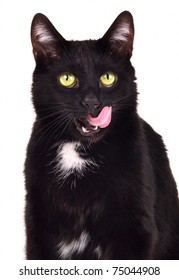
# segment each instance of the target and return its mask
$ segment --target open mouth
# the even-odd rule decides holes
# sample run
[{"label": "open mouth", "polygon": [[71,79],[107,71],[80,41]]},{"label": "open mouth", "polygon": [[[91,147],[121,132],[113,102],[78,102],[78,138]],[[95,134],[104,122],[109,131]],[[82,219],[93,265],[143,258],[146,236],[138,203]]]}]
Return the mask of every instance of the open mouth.
[{"label": "open mouth", "polygon": [[106,127],[110,124],[112,115],[112,107],[110,106],[105,106],[101,111],[97,117],[93,117],[92,115],[87,115],[87,117],[82,117],[75,120],[76,127],[80,133],[84,136],[92,136],[100,131],[101,128],[105,128]]},{"label": "open mouth", "polygon": [[100,127],[99,126],[95,126],[91,125],[87,119],[85,118],[78,118],[80,119],[75,119],[75,123],[77,130],[82,134],[80,135],[87,136],[92,136],[96,134],[96,133],[100,131]]}]

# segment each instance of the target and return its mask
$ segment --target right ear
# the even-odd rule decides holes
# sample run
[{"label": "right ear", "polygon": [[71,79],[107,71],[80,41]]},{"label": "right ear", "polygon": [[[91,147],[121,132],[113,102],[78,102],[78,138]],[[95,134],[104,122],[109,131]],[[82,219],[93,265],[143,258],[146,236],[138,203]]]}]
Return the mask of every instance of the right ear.
[{"label": "right ear", "polygon": [[52,24],[48,19],[47,17],[42,14],[39,13],[34,16],[31,27],[31,38],[35,60],[38,60],[38,58],[50,58],[59,57],[59,42],[65,42],[65,40],[58,32]]}]

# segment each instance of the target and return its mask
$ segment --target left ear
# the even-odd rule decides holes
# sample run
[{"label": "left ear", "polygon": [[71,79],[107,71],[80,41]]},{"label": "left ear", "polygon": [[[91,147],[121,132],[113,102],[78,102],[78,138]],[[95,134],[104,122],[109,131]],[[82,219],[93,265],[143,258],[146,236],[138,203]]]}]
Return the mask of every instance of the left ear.
[{"label": "left ear", "polygon": [[109,45],[112,49],[113,50],[117,51],[121,56],[130,58],[132,55],[133,45],[134,33],[134,29],[133,18],[130,12],[126,11],[124,11],[119,15],[113,23],[105,34],[102,39],[103,40],[107,41]]}]

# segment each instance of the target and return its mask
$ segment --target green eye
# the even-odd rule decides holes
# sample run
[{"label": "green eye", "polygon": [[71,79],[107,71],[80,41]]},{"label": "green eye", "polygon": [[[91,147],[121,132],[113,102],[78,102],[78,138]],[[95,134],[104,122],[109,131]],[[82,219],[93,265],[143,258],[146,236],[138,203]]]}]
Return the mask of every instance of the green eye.
[{"label": "green eye", "polygon": [[116,80],[116,75],[114,73],[110,72],[107,72],[100,77],[100,81],[103,86],[109,87],[113,85]]},{"label": "green eye", "polygon": [[58,80],[62,86],[63,85],[65,87],[72,87],[76,85],[76,77],[71,73],[66,72],[64,73],[63,73],[58,76]]}]

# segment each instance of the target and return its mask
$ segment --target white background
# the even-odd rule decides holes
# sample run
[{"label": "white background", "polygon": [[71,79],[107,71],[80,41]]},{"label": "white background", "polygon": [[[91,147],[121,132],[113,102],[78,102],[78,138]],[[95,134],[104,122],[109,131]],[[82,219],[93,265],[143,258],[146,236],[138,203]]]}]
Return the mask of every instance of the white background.
[{"label": "white background", "polygon": [[29,138],[34,117],[30,96],[31,80],[32,72],[35,65],[31,50],[30,33],[31,21],[35,13],[42,12],[47,16],[66,39],[94,39],[102,37],[117,15],[124,10],[128,10],[134,15],[135,29],[134,53],[131,61],[136,69],[136,74],[138,78],[139,104],[139,113],[158,133],[162,134],[167,147],[173,173],[179,186],[179,174],[178,170],[179,162],[179,135],[178,130],[179,108],[179,7],[176,0],[162,1],[150,0],[146,1],[134,0],[69,0],[47,1],[43,0],[19,1],[1,0],[0,5],[0,114],[0,173],[0,257],[17,261],[24,259],[24,247],[25,241],[23,217],[24,213],[24,185],[23,168],[26,146]]}]

